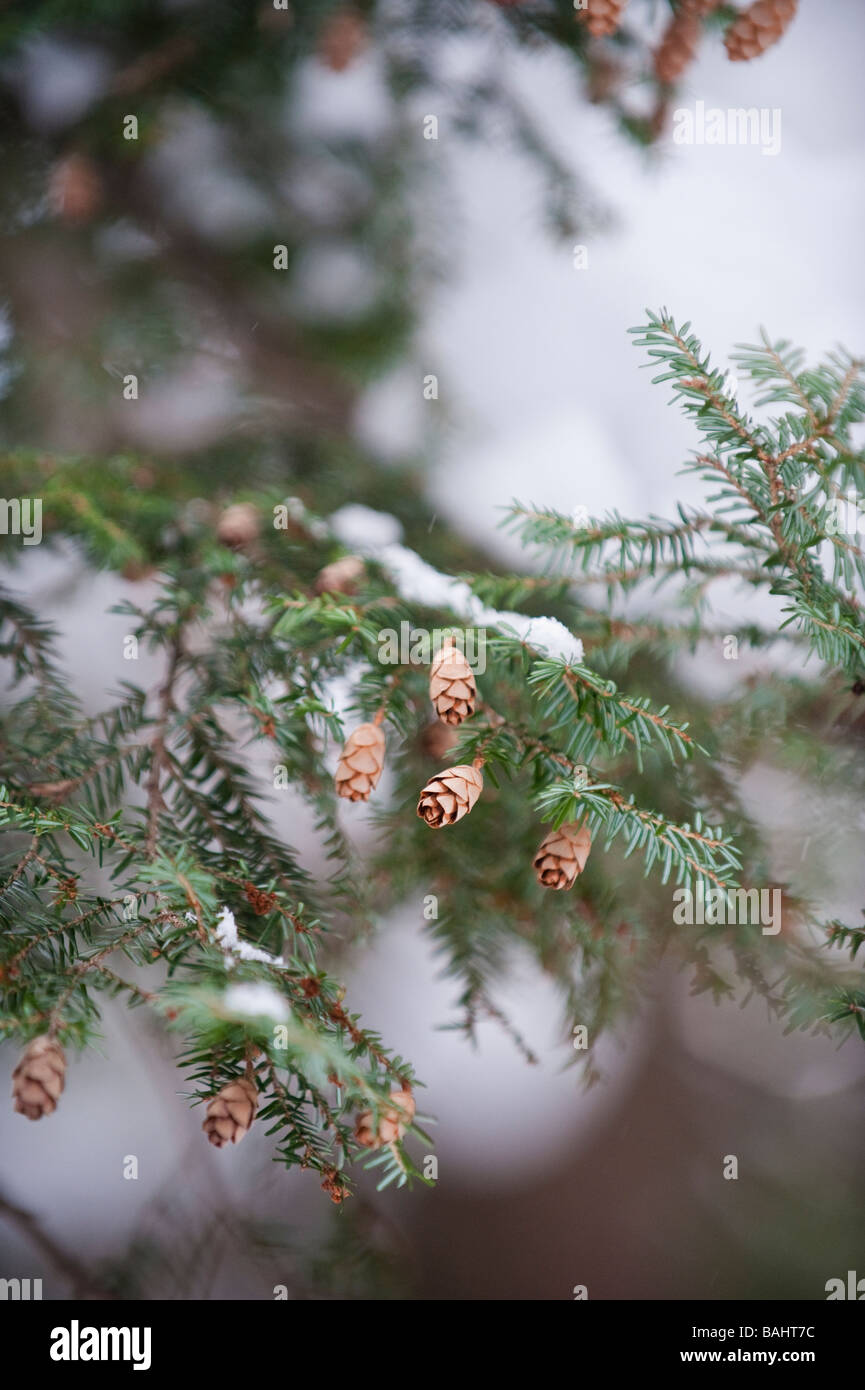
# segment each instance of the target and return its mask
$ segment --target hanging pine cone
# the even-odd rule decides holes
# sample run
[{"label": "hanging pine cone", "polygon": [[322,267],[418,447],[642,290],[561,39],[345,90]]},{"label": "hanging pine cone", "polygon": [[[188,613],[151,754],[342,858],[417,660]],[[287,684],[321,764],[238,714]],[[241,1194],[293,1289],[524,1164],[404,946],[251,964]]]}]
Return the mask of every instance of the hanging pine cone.
[{"label": "hanging pine cone", "polygon": [[612,35],[619,28],[628,0],[587,0],[587,6],[576,11],[576,18],[585,24],[593,37],[604,37]]},{"label": "hanging pine cone", "polygon": [[417,813],[431,828],[441,828],[455,823],[471,811],[483,788],[483,779],[480,769],[472,765],[456,765],[438,774],[429,781],[422,791],[418,802]]},{"label": "hanging pine cone", "polygon": [[277,895],[260,889],[251,882],[247,882],[243,885],[245,898],[249,903],[256,915],[269,915],[276,907],[278,903]]},{"label": "hanging pine cone", "polygon": [[585,866],[591,846],[591,836],[587,826],[570,823],[550,832],[541,843],[534,857],[533,864],[538,881],[542,886],[560,890],[571,888]]},{"label": "hanging pine cone", "polygon": [[662,37],[661,42],[654,56],[654,70],[657,77],[662,83],[670,85],[676,82],[695,57],[702,27],[698,18],[688,12],[680,12],[671,20]]},{"label": "hanging pine cone", "polygon": [[206,1117],[201,1126],[211,1144],[219,1148],[230,1142],[236,1144],[242,1140],[253,1122],[258,1106],[258,1093],[254,1083],[244,1078],[238,1078],[226,1084],[207,1104]]},{"label": "hanging pine cone", "polygon": [[679,0],[678,12],[698,17],[702,17],[709,14],[719,6],[722,0]]},{"label": "hanging pine cone", "polygon": [[390,1098],[391,1108],[379,1113],[378,1128],[373,1127],[372,1110],[364,1110],[358,1114],[355,1127],[355,1140],[364,1147],[375,1148],[396,1142],[402,1139],[415,1114],[415,1102],[410,1090],[405,1088],[391,1092]]},{"label": "hanging pine cone", "polygon": [[341,72],[348,68],[367,43],[367,31],[363,20],[357,12],[350,8],[344,8],[339,10],[328,19],[323,28],[319,39],[318,52],[321,59],[332,71]]},{"label": "hanging pine cone", "polygon": [[221,543],[232,548],[238,549],[251,544],[258,538],[260,529],[257,508],[252,503],[237,503],[226,508],[220,517],[217,526],[217,537]]},{"label": "hanging pine cone", "polygon": [[464,654],[457,646],[454,637],[449,637],[431,663],[429,686],[430,698],[439,717],[445,724],[458,725],[474,713],[477,690],[474,676]]},{"label": "hanging pine cone", "polygon": [[65,1083],[66,1061],[64,1050],[51,1034],[43,1034],[35,1039],[27,1047],[13,1073],[13,1094],[15,1111],[34,1121],[54,1112]]},{"label": "hanging pine cone", "polygon": [[98,168],[89,156],[78,152],[72,152],[60,160],[52,170],[48,189],[50,202],[56,215],[68,223],[81,225],[91,220],[99,212],[103,198],[103,183]]},{"label": "hanging pine cone", "polygon": [[317,576],[314,587],[317,594],[336,593],[353,594],[365,575],[365,564],[359,556],[347,555],[324,567]]},{"label": "hanging pine cone", "polygon": [[364,723],[356,728],[349,736],[341,752],[335,776],[336,789],[339,796],[352,801],[367,801],[380,780],[384,764],[385,750],[385,738],[379,726],[374,723]]},{"label": "hanging pine cone", "polygon": [[745,61],[761,55],[780,39],[793,19],[797,9],[797,0],[757,0],[737,17],[726,31],[724,42],[730,59],[734,61]]},{"label": "hanging pine cone", "polygon": [[320,1186],[330,1197],[336,1205],[342,1205],[350,1194],[345,1185],[345,1179],[336,1168],[331,1168],[324,1171],[324,1176]]}]

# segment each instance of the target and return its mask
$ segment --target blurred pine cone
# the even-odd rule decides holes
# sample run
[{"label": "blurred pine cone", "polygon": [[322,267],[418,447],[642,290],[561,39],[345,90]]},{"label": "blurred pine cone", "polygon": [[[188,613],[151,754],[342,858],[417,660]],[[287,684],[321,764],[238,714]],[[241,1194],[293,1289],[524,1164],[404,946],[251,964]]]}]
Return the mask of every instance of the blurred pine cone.
[{"label": "blurred pine cone", "polygon": [[356,11],[350,8],[337,10],[326,22],[319,38],[318,53],[325,65],[335,72],[341,72],[347,69],[367,44],[367,30],[364,21]]},{"label": "blurred pine cone", "polygon": [[221,543],[232,548],[241,548],[251,544],[259,537],[260,527],[258,512],[252,503],[237,503],[226,508],[220,516],[217,526],[217,537]]},{"label": "blurred pine cone", "polygon": [[407,1088],[391,1092],[390,1101],[392,1107],[380,1113],[377,1129],[373,1127],[372,1110],[364,1110],[358,1114],[355,1127],[355,1140],[364,1147],[375,1148],[401,1140],[414,1117],[416,1107],[412,1093]]},{"label": "blurred pine cone", "polygon": [[54,1037],[49,1034],[43,1034],[35,1039],[27,1047],[13,1073],[13,1094],[15,1111],[34,1121],[54,1112],[65,1084],[66,1060],[64,1050]]},{"label": "blurred pine cone", "polygon": [[68,223],[83,224],[91,220],[100,209],[103,199],[103,182],[97,166],[89,156],[74,151],[61,159],[52,169],[49,185],[49,198],[56,215]]},{"label": "blurred pine cone", "polygon": [[759,56],[779,40],[793,19],[797,9],[797,0],[757,0],[737,17],[726,31],[724,42],[730,59],[734,61],[745,61]]},{"label": "blurred pine cone", "polygon": [[702,26],[698,18],[688,12],[680,12],[671,20],[662,37],[661,42],[654,56],[654,71],[659,80],[668,85],[675,83],[696,56]]},{"label": "blurred pine cone", "polygon": [[202,1128],[211,1144],[220,1148],[229,1142],[236,1144],[242,1140],[253,1122],[258,1106],[258,1093],[254,1083],[244,1078],[238,1078],[228,1083],[208,1102],[206,1115]]},{"label": "blurred pine cone", "polygon": [[619,27],[628,0],[587,0],[587,6],[576,11],[576,18],[585,24],[591,34],[595,37],[605,37],[613,34]]},{"label": "blurred pine cone", "polygon": [[421,731],[420,742],[422,750],[426,755],[441,763],[460,739],[453,726],[443,724],[440,720],[434,719]]},{"label": "blurred pine cone", "polygon": [[360,557],[353,555],[346,555],[324,567],[317,576],[314,587],[316,594],[322,595],[328,592],[350,594],[354,593],[365,574],[365,565]]}]

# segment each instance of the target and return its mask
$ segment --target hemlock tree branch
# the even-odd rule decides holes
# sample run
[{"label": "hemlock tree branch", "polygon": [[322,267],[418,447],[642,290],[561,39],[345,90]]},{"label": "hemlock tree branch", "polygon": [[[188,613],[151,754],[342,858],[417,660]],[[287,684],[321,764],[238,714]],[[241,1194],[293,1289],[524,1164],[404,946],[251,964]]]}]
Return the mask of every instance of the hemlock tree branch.
[{"label": "hemlock tree branch", "polygon": [[[526,6],[296,7],[293,17],[215,0],[199,12],[170,6],[155,17],[143,52],[137,7],[102,8],[98,33],[110,77],[63,129],[33,129],[22,93],[5,91],[11,184],[3,205],[9,270],[24,269],[36,239],[111,297],[113,312],[48,303],[37,274],[6,275],[15,328],[8,385],[11,416],[0,462],[7,494],[41,499],[46,546],[69,542],[86,563],[150,587],[114,608],[160,663],[156,689],[129,680],[99,714],[85,712],[59,660],[57,634],[11,592],[0,595],[0,655],[11,678],[2,715],[0,971],[2,1037],[23,1049],[14,1084],[18,1111],[35,1119],[75,1102],[66,1053],[94,1042],[105,997],[146,1009],[180,1040],[185,1085],[216,1148],[266,1124],[278,1162],[314,1173],[326,1197],[342,1204],[365,1163],[384,1186],[429,1181],[418,1156],[428,1140],[414,1067],[352,1009],[340,977],[343,958],[396,905],[415,903],[454,992],[458,1026],[472,1037],[481,1016],[498,1022],[529,1062],[537,1057],[496,1001],[514,959],[529,957],[557,986],[565,1038],[584,1025],[590,1044],[572,1057],[596,1081],[595,1044],[641,1004],[647,970],[673,953],[700,990],[758,992],[786,1026],[865,1034],[865,1001],[854,960],[862,934],[803,906],[775,940],[758,918],[677,928],[674,893],[747,893],[772,885],[770,852],[742,804],[740,774],[761,755],[785,760],[784,728],[801,760],[859,791],[858,772],[821,719],[821,701],[865,688],[862,548],[836,523],[850,489],[865,486],[865,463],[851,432],[865,414],[861,363],[841,352],[810,369],[797,349],[766,337],[734,358],[758,395],[747,407],[689,328],[661,311],[634,332],[693,425],[697,449],[685,466],[707,485],[705,505],[667,518],[608,515],[579,523],[553,509],[513,506],[506,522],[550,561],[545,575],[484,573],[487,560],[444,526],[434,534],[414,468],[387,470],[355,441],[350,422],[359,387],[409,344],[417,279],[406,266],[414,187],[397,152],[412,149],[419,96],[443,92],[440,59],[456,35],[482,47],[481,79],[447,79],[455,124],[481,132],[496,122],[545,175],[548,218],[569,237],[586,216],[586,196],[514,88],[501,52],[554,50],[633,142],[653,142],[691,56],[673,0],[661,44],[647,43],[642,23],[655,3]],[[171,375],[195,357],[237,366],[238,409],[213,439],[170,455],[143,448],[107,407],[73,454],[25,423],[49,396],[113,406],[118,362],[127,356]],[[166,110],[188,116],[206,106],[220,140],[220,168],[256,195],[261,221],[238,250],[160,197],[143,156],[161,142]],[[388,89],[381,140],[336,135],[326,143],[336,208],[330,219],[304,201],[302,171],[323,152],[307,131],[271,120],[314,62],[341,72],[369,42],[377,44]],[[362,247],[374,284],[369,306],[352,322],[309,320],[294,307],[295,272],[325,229]],[[796,678],[757,677],[734,702],[699,698],[681,677],[676,658],[732,641],[811,656]],[[54,24],[74,34],[81,17],[63,0],[45,0],[4,14],[3,45],[13,57]],[[724,628],[710,606],[724,579],[770,593],[784,606],[781,621]],[[279,798],[300,797],[328,868],[315,874],[280,831]],[[719,5],[699,25],[737,61],[751,57],[740,19]],[[435,649],[430,636],[478,631],[483,659]],[[68,388],[56,368],[54,338],[86,342]],[[128,233],[142,252],[108,265],[99,232]],[[372,815],[379,835],[363,852],[353,834]],[[783,38],[781,22],[760,27],[762,47]],[[352,533],[347,496],[366,507]],[[136,136],[121,134],[134,96]]]},{"label": "hemlock tree branch", "polygon": [[[832,545],[837,495],[856,455],[848,430],[865,412],[862,372],[842,357],[790,384],[774,349],[749,349],[750,376],[761,387],[776,376],[797,401],[779,421],[754,424],[692,334],[662,313],[637,332],[713,452],[698,448],[689,467],[716,485],[704,508],[669,521],[587,520],[514,505],[510,523],[556,558],[544,585],[493,575],[455,581],[409,552],[368,549],[350,565],[353,593],[316,592],[321,574],[342,564],[344,524],[263,492],[246,504],[256,523],[247,541],[227,547],[203,528],[175,574],[168,563],[151,609],[127,606],[138,635],[165,655],[156,701],[134,686],[98,718],[83,716],[55,664],[48,634],[19,643],[13,634],[40,630],[16,600],[0,608],[20,683],[36,675],[55,706],[51,743],[25,701],[15,707],[19,753],[0,800],[6,834],[28,839],[10,853],[0,911],[6,1035],[32,1045],[50,1038],[49,1062],[27,1049],[21,1071],[28,1086],[46,1086],[64,1046],[85,1043],[97,1021],[100,992],[152,1010],[185,1040],[183,1063],[212,1135],[241,1138],[252,1121],[268,1125],[279,1162],[314,1170],[329,1197],[344,1201],[353,1163],[371,1161],[383,1186],[424,1178],[406,1142],[419,1135],[413,1067],[349,1010],[342,987],[319,959],[334,931],[350,931],[360,896],[382,910],[416,892],[434,892],[433,938],[455,980],[468,1036],[482,1015],[500,1022],[529,1061],[536,1057],[494,1000],[512,948],[530,952],[559,985],[566,1019],[590,1026],[593,1044],[631,1006],[642,970],[671,950],[717,998],[756,989],[787,1026],[865,1033],[865,1001],[857,973],[829,963],[819,941],[856,956],[862,932],[796,909],[799,928],[767,940],[757,917],[675,931],[672,888],[757,897],[770,872],[758,831],[743,814],[729,751],[751,758],[747,720],[684,699],[668,661],[679,648],[728,642],[691,579],[712,564],[782,597],[788,624],[823,665],[823,678],[797,678],[798,700],[828,681],[865,679],[856,618],[865,568],[855,539]],[[430,776],[430,650],[382,652],[388,631],[462,633],[472,612],[486,619],[485,670],[474,673],[453,646],[436,685],[437,729],[453,771]],[[309,803],[333,861],[329,879],[315,882],[270,825],[268,801],[280,786],[295,786]],[[343,750],[351,799],[371,800],[388,848],[359,861],[345,832],[353,809],[338,798],[328,763],[353,728]],[[616,591],[633,604],[664,572],[682,589],[665,616],[615,616]],[[163,971],[162,983],[144,989],[108,962],[111,955]],[[573,581],[572,556],[583,579],[600,578],[611,599],[601,608]],[[260,744],[275,781],[266,790],[242,750]],[[396,779],[389,803],[376,796],[381,750]],[[574,827],[583,827],[592,852],[575,867],[568,858]],[[132,500],[123,522],[132,546],[147,546]],[[573,902],[536,883],[531,864],[550,880],[573,885]],[[193,611],[204,641],[185,651],[180,634]],[[348,712],[332,703],[335,679],[354,688]],[[111,869],[111,897],[100,894],[89,865]],[[93,513],[77,509],[71,531],[85,540]],[[755,626],[748,638],[758,648],[779,635]],[[144,773],[144,811],[126,797]],[[582,1060],[587,1081],[598,1078],[591,1047]],[[233,1130],[232,1105],[254,1101]],[[423,602],[415,596],[415,568],[424,575]],[[831,410],[834,442],[819,428]],[[412,806],[425,779],[421,820]],[[790,449],[797,430],[810,447]]]}]

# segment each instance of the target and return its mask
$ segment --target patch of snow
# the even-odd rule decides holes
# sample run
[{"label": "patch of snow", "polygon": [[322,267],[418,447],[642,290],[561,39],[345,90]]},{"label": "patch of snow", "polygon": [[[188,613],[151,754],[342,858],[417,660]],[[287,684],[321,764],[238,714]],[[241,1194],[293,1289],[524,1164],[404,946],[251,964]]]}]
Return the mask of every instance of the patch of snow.
[{"label": "patch of snow", "polygon": [[561,658],[573,664],[582,663],[584,651],[582,642],[555,618],[529,616],[487,607],[472,592],[468,584],[443,574],[393,537],[402,535],[399,522],[392,516],[352,503],[333,514],[329,523],[333,532],[345,545],[380,564],[390,575],[401,597],[408,601],[448,609],[472,627],[491,627],[515,636],[548,656]]},{"label": "patch of snow", "polygon": [[264,1015],[276,1019],[285,1018],[289,1012],[289,1003],[272,984],[265,982],[232,983],[223,995],[223,1003],[230,1012],[253,1017]]}]

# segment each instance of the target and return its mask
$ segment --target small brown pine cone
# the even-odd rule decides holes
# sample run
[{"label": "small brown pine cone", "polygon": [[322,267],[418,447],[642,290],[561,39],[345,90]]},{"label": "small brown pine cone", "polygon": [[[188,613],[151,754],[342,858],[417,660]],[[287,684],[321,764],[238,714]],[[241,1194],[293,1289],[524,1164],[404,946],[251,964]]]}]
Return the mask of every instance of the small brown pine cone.
[{"label": "small brown pine cone", "polygon": [[217,536],[221,543],[232,548],[241,548],[252,543],[258,538],[260,531],[259,519],[256,507],[250,503],[237,503],[226,508],[220,516],[217,526]]},{"label": "small brown pine cone", "polygon": [[206,1117],[201,1126],[211,1144],[219,1148],[230,1142],[236,1144],[242,1140],[253,1122],[258,1106],[258,1093],[254,1083],[244,1078],[238,1078],[226,1084],[207,1104]]},{"label": "small brown pine cone", "polygon": [[439,828],[456,823],[471,811],[483,788],[483,778],[480,770],[471,765],[456,765],[434,776],[423,789],[418,802],[417,813],[431,828]]},{"label": "small brown pine cone", "polygon": [[798,0],[757,0],[736,18],[727,30],[724,41],[729,58],[733,61],[747,61],[762,54],[780,39],[796,14]]},{"label": "small brown pine cone", "polygon": [[679,13],[702,17],[709,14],[720,5],[721,0],[679,0],[678,9]]},{"label": "small brown pine cone", "polygon": [[103,183],[97,167],[89,156],[73,151],[55,165],[50,177],[49,188],[49,199],[56,215],[70,224],[84,224],[91,220],[100,209],[103,197]]},{"label": "small brown pine cone", "polygon": [[677,81],[696,56],[702,26],[698,18],[689,13],[681,12],[671,20],[665,31],[654,57],[654,71],[660,82],[670,85]]},{"label": "small brown pine cone", "polygon": [[392,1091],[390,1098],[392,1108],[380,1112],[377,1129],[373,1125],[372,1110],[364,1110],[358,1114],[355,1127],[355,1140],[364,1147],[376,1148],[399,1141],[403,1138],[407,1128],[413,1121],[416,1107],[412,1092],[407,1089]]},{"label": "small brown pine cone", "polygon": [[365,575],[365,564],[359,556],[347,555],[322,568],[316,579],[314,587],[317,594],[334,593],[353,594]]},{"label": "small brown pine cone", "polygon": [[559,890],[571,888],[585,866],[591,846],[591,836],[587,826],[570,823],[550,832],[541,843],[534,857],[533,864],[538,882],[543,886]]},{"label": "small brown pine cone", "polygon": [[342,1205],[350,1194],[345,1187],[345,1180],[336,1168],[326,1170],[321,1185],[322,1190],[326,1192],[335,1204]]},{"label": "small brown pine cone", "polygon": [[604,37],[612,35],[620,25],[628,0],[587,0],[587,6],[576,11],[576,18],[585,24],[593,37]]},{"label": "small brown pine cone", "polygon": [[475,678],[465,657],[452,639],[439,650],[431,665],[429,688],[431,700],[440,719],[448,725],[458,725],[474,713],[477,694]]},{"label": "small brown pine cone", "polygon": [[64,1050],[53,1036],[44,1034],[35,1039],[26,1049],[13,1073],[13,1094],[15,1111],[34,1121],[54,1112],[65,1083],[66,1061]]},{"label": "small brown pine cone", "polygon": [[321,33],[318,46],[318,53],[323,63],[333,71],[341,72],[348,68],[367,44],[367,31],[363,18],[355,11],[349,7],[339,10],[328,19]]},{"label": "small brown pine cone", "polygon": [[385,738],[379,726],[373,723],[364,723],[356,728],[349,736],[342,750],[335,775],[336,789],[339,796],[354,801],[367,801],[380,779],[384,765],[385,749]]},{"label": "small brown pine cone", "polygon": [[260,889],[250,882],[245,882],[244,887],[244,894],[256,915],[269,915],[274,909],[278,902],[277,895]]}]

